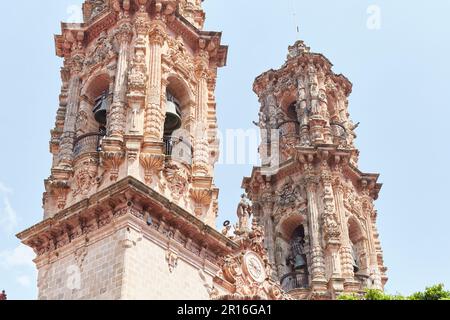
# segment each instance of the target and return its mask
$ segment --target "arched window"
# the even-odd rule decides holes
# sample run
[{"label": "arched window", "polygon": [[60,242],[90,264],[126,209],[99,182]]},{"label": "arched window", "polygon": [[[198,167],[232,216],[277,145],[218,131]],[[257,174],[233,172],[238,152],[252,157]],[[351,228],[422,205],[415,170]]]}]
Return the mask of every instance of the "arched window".
[{"label": "arched window", "polygon": [[305,233],[303,225],[299,225],[301,226],[297,227],[292,235],[290,242],[291,249],[290,262],[293,272],[300,272],[307,273],[307,264],[306,255],[304,247],[305,243]]},{"label": "arched window", "polygon": [[[291,219],[286,220],[283,224],[281,231],[283,233],[286,240],[280,241],[280,244],[286,243],[284,254],[279,253],[278,261],[277,261],[280,280],[280,283],[283,289],[288,292],[292,290],[305,288],[309,288],[309,278],[307,256],[306,247],[305,249],[306,240],[305,228],[302,223],[298,223],[302,219],[298,217],[291,217]],[[280,258],[286,259],[280,262]],[[297,223],[293,223],[291,222],[297,221]]]},{"label": "arched window", "polygon": [[87,153],[91,153],[100,151],[101,140],[106,135],[107,117],[112,98],[110,92],[110,88],[112,84],[111,78],[106,74],[102,73],[92,78],[86,82],[82,92],[82,97],[76,121],[76,137],[74,149],[74,156],[76,157]]},{"label": "arched window", "polygon": [[191,138],[191,133],[188,131],[189,127],[191,111],[190,109],[193,104],[193,98],[186,83],[177,76],[173,75],[168,78],[168,83],[166,91],[166,102],[165,109],[166,111],[164,129],[164,136],[165,154],[173,160],[189,165],[192,164],[192,158],[193,154]]},{"label": "arched window", "polygon": [[355,274],[364,271],[367,267],[366,258],[367,260],[365,245],[365,239],[364,235],[363,230],[359,223],[354,217],[349,219],[348,224],[349,235],[351,248],[352,250],[353,266]]}]

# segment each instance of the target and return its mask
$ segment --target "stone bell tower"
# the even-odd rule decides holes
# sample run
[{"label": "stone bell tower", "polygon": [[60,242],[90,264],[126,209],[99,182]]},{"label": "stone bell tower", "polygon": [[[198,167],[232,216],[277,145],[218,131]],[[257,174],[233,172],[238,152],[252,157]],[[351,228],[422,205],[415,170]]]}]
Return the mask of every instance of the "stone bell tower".
[{"label": "stone bell tower", "polygon": [[43,197],[44,221],[17,235],[23,242],[34,249],[37,255],[35,262],[39,271],[38,283],[40,299],[200,299],[210,297],[199,279],[199,270],[209,283],[218,270],[217,256],[228,254],[234,244],[214,229],[218,207],[218,191],[213,180],[214,165],[218,156],[215,92],[217,70],[226,64],[227,48],[221,44],[221,33],[202,31],[205,18],[201,0],[86,0],[83,6],[84,23],[62,24],[62,34],[55,37],[56,53],[64,62],[61,72],[62,85],[55,127],[51,132],[50,150],[53,156],[51,175],[45,182],[45,192]]},{"label": "stone bell tower", "polygon": [[290,48],[286,63],[278,70],[270,70],[257,78],[253,89],[260,98],[261,108],[259,124],[262,136],[262,143],[259,149],[262,160],[262,167],[254,168],[252,176],[244,179],[243,185],[253,203],[253,212],[258,223],[265,227],[266,243],[271,263],[276,267],[276,277],[283,289],[298,299],[325,298],[334,298],[342,292],[357,292],[367,288],[382,289],[387,280],[382,251],[376,227],[377,212],[373,207],[382,186],[377,182],[379,175],[362,173],[358,168],[358,151],[354,145],[356,125],[350,119],[348,111],[348,97],[352,90],[352,83],[344,76],[333,73],[331,63],[321,54],[312,53],[301,40]]}]

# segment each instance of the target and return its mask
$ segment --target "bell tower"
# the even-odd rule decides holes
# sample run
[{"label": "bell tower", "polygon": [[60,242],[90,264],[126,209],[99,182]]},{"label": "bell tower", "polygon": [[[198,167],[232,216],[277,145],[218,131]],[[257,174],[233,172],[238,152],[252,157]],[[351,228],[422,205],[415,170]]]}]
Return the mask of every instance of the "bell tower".
[{"label": "bell tower", "polygon": [[39,271],[39,299],[201,299],[209,297],[201,281],[196,281],[201,270],[203,280],[211,282],[218,269],[217,256],[228,254],[233,243],[214,229],[218,207],[218,192],[213,179],[214,166],[218,157],[215,88],[218,69],[226,64],[227,48],[221,44],[221,33],[203,31],[205,16],[201,0],[86,0],[83,5],[84,23],[62,23],[62,35],[55,36],[56,54],[64,60],[61,71],[62,85],[55,126],[51,132],[50,151],[53,156],[51,175],[45,182],[45,192],[43,197],[44,221],[17,235],[23,242],[34,249],[37,255],[35,262]]},{"label": "bell tower", "polygon": [[356,126],[348,114],[348,98],[352,90],[352,84],[345,76],[335,74],[328,59],[321,54],[312,53],[302,40],[290,47],[286,63],[278,70],[271,70],[258,77],[254,84],[254,90],[259,97],[261,105],[259,124],[262,140],[259,150],[263,166],[254,169],[251,176],[244,179],[243,185],[253,203],[254,219],[265,228],[266,242],[270,260],[276,270],[274,277],[278,280],[284,290],[299,299],[323,299],[336,298],[340,293],[361,291],[367,288],[382,289],[387,280],[382,251],[376,227],[377,212],[373,206],[382,185],[377,182],[380,175],[363,173],[358,168],[358,151],[354,144]]}]

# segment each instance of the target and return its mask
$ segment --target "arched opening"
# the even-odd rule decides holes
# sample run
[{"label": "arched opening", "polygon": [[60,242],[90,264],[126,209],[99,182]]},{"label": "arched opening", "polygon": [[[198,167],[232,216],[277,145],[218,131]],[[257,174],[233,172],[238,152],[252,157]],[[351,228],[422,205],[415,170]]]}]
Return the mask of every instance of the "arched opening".
[{"label": "arched opening", "polygon": [[351,217],[348,221],[348,228],[353,261],[353,270],[355,274],[363,272],[367,269],[367,264],[366,260],[367,258],[366,253],[365,242],[365,238],[363,230],[359,222],[355,218]]},{"label": "arched opening", "polygon": [[280,238],[278,242],[279,248],[277,248],[278,254],[277,264],[280,283],[283,289],[288,292],[296,289],[309,288],[308,260],[307,255],[306,240],[307,236],[303,217],[298,214],[287,219],[281,224],[280,231]]},{"label": "arched opening", "polygon": [[82,92],[82,97],[79,110],[76,121],[76,131],[77,135],[75,143],[74,152],[75,157],[79,156],[86,153],[91,153],[100,151],[101,141],[106,134],[107,121],[107,117],[112,100],[111,88],[112,86],[112,80],[108,74],[102,73],[93,77],[85,83]]},{"label": "arched opening", "polygon": [[307,273],[307,260],[305,251],[304,247],[305,243],[305,232],[304,227],[305,226],[301,225],[295,229],[291,237],[290,242],[291,250],[291,254],[289,258],[291,267],[293,272]]},{"label": "arched opening", "polygon": [[190,108],[193,103],[193,98],[185,82],[176,76],[170,76],[168,79],[168,84],[166,90],[166,102],[165,109],[166,111],[164,127],[164,138],[165,152],[166,156],[173,160],[187,164],[192,164],[192,155],[193,153],[191,139],[191,135],[188,129],[189,127],[191,109]]}]

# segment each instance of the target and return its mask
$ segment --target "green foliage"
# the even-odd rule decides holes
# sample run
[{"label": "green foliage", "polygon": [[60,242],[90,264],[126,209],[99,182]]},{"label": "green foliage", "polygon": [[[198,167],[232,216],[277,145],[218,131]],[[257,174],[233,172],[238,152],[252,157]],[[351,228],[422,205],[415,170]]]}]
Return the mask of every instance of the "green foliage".
[{"label": "green foliage", "polygon": [[395,295],[390,295],[383,292],[383,291],[371,289],[367,289],[364,294],[344,294],[339,296],[338,300],[392,300],[390,301],[399,300],[450,300],[450,291],[446,291],[443,284],[439,284],[431,287],[427,287],[424,292],[417,292],[407,298],[399,294]]},{"label": "green foliage", "polygon": [[448,291],[444,290],[444,286],[443,284],[439,284],[434,286],[426,288],[425,292],[417,292],[410,296],[408,300],[450,300],[450,291]]}]

